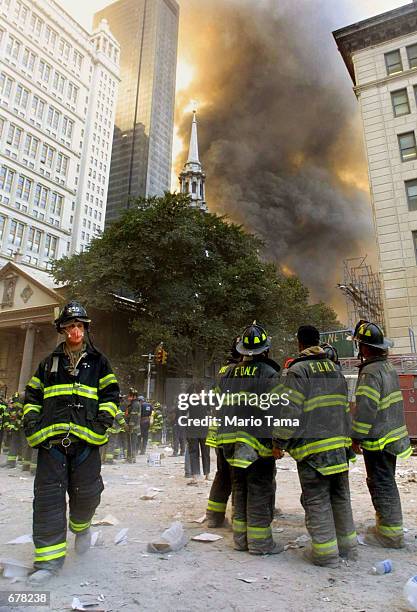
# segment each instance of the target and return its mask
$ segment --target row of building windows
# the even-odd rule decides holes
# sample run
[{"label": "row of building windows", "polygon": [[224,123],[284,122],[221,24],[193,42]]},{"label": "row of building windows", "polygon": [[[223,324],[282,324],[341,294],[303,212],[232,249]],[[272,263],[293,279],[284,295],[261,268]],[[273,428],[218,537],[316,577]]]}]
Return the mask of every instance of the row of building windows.
[{"label": "row of building windows", "polygon": [[19,0],[15,1],[13,14],[11,10],[11,0],[3,0],[2,4],[9,15],[14,15],[14,17],[23,27],[28,26],[29,33],[35,36],[38,40],[39,44],[44,44],[52,51],[57,51],[57,56],[61,61],[70,62],[79,73],[81,71],[84,57],[79,51],[74,48],[49,25],[44,22],[35,12],[30,11],[29,7]]},{"label": "row of building windows", "polygon": [[[404,71],[400,48],[396,50],[392,51],[385,54],[385,63],[386,67],[387,75],[393,75]],[[408,64],[408,68],[417,68],[417,43],[406,47],[406,52]]]},{"label": "row of building windows", "polygon": [[3,150],[6,150],[6,144],[17,153],[16,157],[21,153],[39,162],[44,167],[66,178],[68,173],[70,158],[49,145],[41,142],[38,138],[28,132],[26,132],[20,127],[0,117],[0,141],[2,140],[4,131],[5,139],[5,144]]},{"label": "row of building windows", "polygon": [[[46,215],[53,215],[49,218],[49,222],[59,226],[64,204],[64,197],[60,194],[51,190],[41,183],[36,182],[22,174],[17,173],[5,165],[0,166],[0,190],[7,194],[11,194],[15,188],[14,200],[16,200],[16,207],[26,213],[30,207],[39,209],[35,217],[45,221]],[[4,202],[9,203],[9,199]]]},{"label": "row of building windows", "polygon": [[15,220],[9,219],[4,215],[0,215],[0,244],[5,240],[9,248],[5,250],[11,255],[22,247],[26,251],[43,256],[48,259],[56,258],[58,251],[58,245],[59,241],[58,237]]},{"label": "row of building windows", "polygon": [[3,72],[0,75],[0,94],[6,100],[10,101],[25,112],[29,111],[32,118],[31,122],[41,123],[45,122],[45,129],[49,132],[59,133],[62,138],[70,144],[74,130],[74,121],[62,113],[52,105],[48,104],[45,100],[36,94],[32,93],[21,84],[16,82]]},{"label": "row of building windows", "polygon": [[[407,88],[402,88],[402,89],[391,92],[391,99],[393,110],[394,116],[399,117],[405,115],[410,114],[411,111],[409,97]],[[417,104],[417,84],[413,88],[414,92],[414,96]]]},{"label": "row of building windows", "polygon": [[50,86],[59,94],[66,97],[69,102],[74,105],[77,103],[79,88],[71,81],[54,68],[47,62],[39,57],[28,48],[24,46],[22,42],[13,36],[9,34],[6,49],[6,56],[18,63],[19,63],[43,83]]}]

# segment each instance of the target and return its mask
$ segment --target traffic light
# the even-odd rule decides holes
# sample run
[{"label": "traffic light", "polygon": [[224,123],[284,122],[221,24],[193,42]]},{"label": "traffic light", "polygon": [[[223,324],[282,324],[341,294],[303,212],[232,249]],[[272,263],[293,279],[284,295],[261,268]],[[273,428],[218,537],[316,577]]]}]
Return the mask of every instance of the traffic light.
[{"label": "traffic light", "polygon": [[156,351],[156,353],[155,360],[157,364],[162,364],[163,362],[163,356],[165,351],[164,351],[162,347],[158,347]]},{"label": "traffic light", "polygon": [[166,365],[167,363],[168,353],[163,348],[162,350],[162,354],[161,363],[162,365]]}]

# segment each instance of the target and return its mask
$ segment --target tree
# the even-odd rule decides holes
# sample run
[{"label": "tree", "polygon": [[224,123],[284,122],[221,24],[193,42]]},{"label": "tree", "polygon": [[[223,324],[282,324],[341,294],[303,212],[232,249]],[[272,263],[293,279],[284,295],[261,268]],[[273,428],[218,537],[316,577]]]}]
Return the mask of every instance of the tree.
[{"label": "tree", "polygon": [[162,198],[139,199],[131,203],[131,207],[97,239],[93,240],[88,251],[56,261],[52,267],[56,280],[69,284],[69,291],[89,305],[108,310],[115,309],[114,295],[124,294],[136,301],[137,309],[132,326],[137,335],[138,354],[148,353],[162,340],[169,353],[171,371],[182,375],[201,374],[204,362],[222,359],[233,337],[255,319],[266,326],[285,350],[294,344],[294,333],[300,323],[319,318],[320,313],[336,316],[326,305],[309,306],[307,289],[294,277],[286,278],[275,265],[262,261],[259,254],[262,244],[260,240],[244,231],[241,227],[213,214],[205,214],[190,208],[188,196],[167,193]]}]

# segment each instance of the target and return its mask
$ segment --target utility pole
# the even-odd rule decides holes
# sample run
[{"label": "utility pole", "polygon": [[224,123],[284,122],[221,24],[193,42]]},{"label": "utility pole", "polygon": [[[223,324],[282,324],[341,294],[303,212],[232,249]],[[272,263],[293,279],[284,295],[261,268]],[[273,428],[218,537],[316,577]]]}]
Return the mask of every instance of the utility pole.
[{"label": "utility pole", "polygon": [[151,380],[152,376],[152,367],[155,355],[151,353],[147,354],[141,356],[146,358],[148,359],[147,368],[147,391],[146,395],[147,395],[146,399],[150,399]]}]

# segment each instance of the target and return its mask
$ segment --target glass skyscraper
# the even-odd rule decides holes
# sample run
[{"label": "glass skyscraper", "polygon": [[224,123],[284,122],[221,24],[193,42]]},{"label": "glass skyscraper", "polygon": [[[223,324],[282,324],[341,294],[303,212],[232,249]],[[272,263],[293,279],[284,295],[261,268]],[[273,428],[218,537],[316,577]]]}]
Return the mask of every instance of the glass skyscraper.
[{"label": "glass skyscraper", "polygon": [[113,34],[120,44],[120,74],[121,80],[116,111],[106,217],[106,224],[116,219],[132,197],[160,195],[170,189],[172,153],[179,12],[179,6],[175,0],[119,0],[95,14],[94,25],[106,18]]}]

